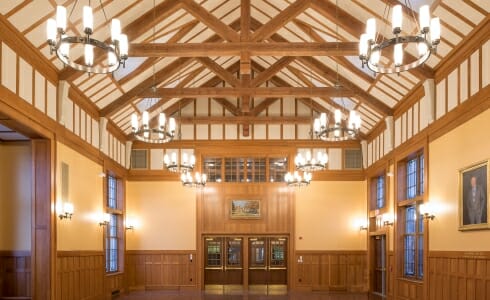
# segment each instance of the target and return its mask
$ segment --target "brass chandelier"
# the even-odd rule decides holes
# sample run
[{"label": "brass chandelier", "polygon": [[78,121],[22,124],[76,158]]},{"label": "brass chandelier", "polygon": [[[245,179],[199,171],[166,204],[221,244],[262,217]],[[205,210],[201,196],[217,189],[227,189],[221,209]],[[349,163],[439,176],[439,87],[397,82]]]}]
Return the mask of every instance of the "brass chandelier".
[{"label": "brass chandelier", "polygon": [[[128,57],[128,39],[126,35],[121,33],[121,24],[119,20],[115,18],[111,20],[111,43],[106,43],[92,37],[94,30],[93,26],[94,20],[92,8],[89,0],[88,5],[83,7],[83,28],[84,36],[69,36],[66,31],[67,29],[67,21],[71,16],[78,3],[78,0],[74,4],[68,17],[66,7],[59,5],[56,10],[56,19],[47,19],[47,41],[50,47],[50,52],[55,54],[66,65],[76,70],[89,73],[103,74],[115,72],[121,65],[124,65]],[[71,47],[83,46],[84,57],[83,62],[73,59],[70,55]],[[106,54],[107,58],[105,62],[99,59],[95,60],[94,53],[94,49],[100,49]],[[98,0],[107,23],[107,17],[103,6],[101,0]]]},{"label": "brass chandelier", "polygon": [[[366,25],[366,32],[361,35],[359,45],[359,57],[364,68],[365,64],[369,69],[376,73],[388,74],[397,73],[415,68],[427,61],[431,54],[436,52],[437,46],[440,42],[440,22],[439,18],[434,18],[430,19],[430,9],[429,5],[424,5],[420,7],[419,14],[419,21],[418,23],[412,11],[413,22],[417,25],[418,35],[401,35],[403,19],[402,5],[397,5],[392,8],[392,28],[393,38],[386,40],[380,40],[379,36],[376,32],[376,20],[373,18],[368,19]],[[404,48],[414,44],[417,46],[418,57],[414,60],[407,63],[404,59]],[[393,64],[388,65],[382,62],[381,58],[383,50],[389,48],[393,48]],[[405,7],[413,11],[409,0],[405,0]]]}]

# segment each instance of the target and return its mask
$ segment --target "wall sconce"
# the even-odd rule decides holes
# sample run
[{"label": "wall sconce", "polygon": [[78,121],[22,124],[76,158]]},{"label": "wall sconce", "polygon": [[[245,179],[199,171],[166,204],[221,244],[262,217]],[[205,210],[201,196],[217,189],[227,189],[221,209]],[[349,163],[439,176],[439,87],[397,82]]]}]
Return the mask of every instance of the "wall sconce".
[{"label": "wall sconce", "polygon": [[422,217],[427,220],[432,220],[436,217],[435,216],[433,213],[432,205],[429,204],[431,203],[424,203],[419,206],[419,210]]},{"label": "wall sconce", "polygon": [[355,224],[358,229],[359,227],[359,231],[368,230],[368,223],[366,219],[358,219]]},{"label": "wall sconce", "polygon": [[393,226],[394,224],[394,220],[393,215],[386,213],[382,215],[382,222],[383,226],[387,227],[388,226]]},{"label": "wall sconce", "polygon": [[74,207],[72,203],[68,202],[64,202],[62,208],[62,210],[58,216],[59,216],[60,220],[67,219],[71,219],[74,212]]},{"label": "wall sconce", "polygon": [[110,214],[106,213],[103,213],[101,217],[101,221],[99,222],[99,226],[105,226],[109,224],[110,220]]},{"label": "wall sconce", "polygon": [[126,217],[125,228],[127,230],[132,230],[130,231],[134,230],[135,226],[134,224],[134,220],[127,218]]},{"label": "wall sconce", "polygon": [[359,228],[360,231],[366,230],[367,231],[368,230],[368,226],[366,225],[361,225]]}]

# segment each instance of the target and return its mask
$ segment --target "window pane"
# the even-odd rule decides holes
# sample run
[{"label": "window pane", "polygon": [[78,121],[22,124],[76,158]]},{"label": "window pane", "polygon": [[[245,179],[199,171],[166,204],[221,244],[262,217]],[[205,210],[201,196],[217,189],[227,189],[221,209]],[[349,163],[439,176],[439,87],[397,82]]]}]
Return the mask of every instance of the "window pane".
[{"label": "window pane", "polygon": [[379,209],[384,207],[385,203],[385,180],[384,176],[379,176],[377,179],[377,187],[376,192],[377,190],[376,203],[376,208]]},{"label": "window pane", "polygon": [[117,179],[114,177],[109,175],[107,180],[108,189],[107,190],[107,206],[111,208],[116,209],[117,207]]},{"label": "window pane", "polygon": [[114,272],[118,271],[118,250],[119,240],[118,227],[119,223],[117,214],[110,214],[109,224],[107,225],[106,240],[106,272]]},{"label": "window pane", "polygon": [[284,182],[284,177],[287,172],[287,158],[270,158],[269,161],[269,181],[272,182]]},{"label": "window pane", "polygon": [[221,167],[222,169],[222,159],[220,158],[204,158],[203,163],[203,173],[207,175],[207,181],[210,182],[221,182],[222,180]]},{"label": "window pane", "polygon": [[423,276],[423,266],[424,248],[424,242],[423,235],[418,237],[418,267],[417,265],[418,271],[418,277],[422,278]]},{"label": "window pane", "polygon": [[422,154],[419,158],[419,164],[420,168],[419,177],[419,194],[422,195],[424,194],[424,157]]},{"label": "window pane", "polygon": [[410,234],[415,233],[416,229],[416,210],[415,206],[410,206],[405,209],[405,232],[406,234]]},{"label": "window pane", "polygon": [[405,259],[404,267],[404,271],[405,275],[410,276],[414,276],[415,274],[415,241],[414,236],[410,235],[406,235],[404,239],[404,261]]},{"label": "window pane", "polygon": [[412,159],[407,162],[407,180],[406,184],[407,192],[407,198],[409,199],[413,198],[417,196],[417,159]]},{"label": "window pane", "polygon": [[248,158],[246,163],[247,173],[247,182],[265,182],[265,162],[266,162],[265,158]]},{"label": "window pane", "polygon": [[225,182],[243,182],[244,180],[244,159],[242,158],[225,158]]}]

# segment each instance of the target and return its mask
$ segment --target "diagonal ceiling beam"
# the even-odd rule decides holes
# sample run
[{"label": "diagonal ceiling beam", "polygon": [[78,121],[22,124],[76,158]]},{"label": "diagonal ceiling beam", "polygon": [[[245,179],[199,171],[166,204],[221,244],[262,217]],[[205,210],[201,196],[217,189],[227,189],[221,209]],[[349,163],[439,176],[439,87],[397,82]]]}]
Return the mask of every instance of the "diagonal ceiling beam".
[{"label": "diagonal ceiling beam", "polygon": [[[142,73],[158,61],[161,59],[157,57],[152,57],[147,59],[130,74],[120,79],[117,83],[121,86],[128,82],[130,80]],[[196,19],[182,26],[167,42],[169,44],[177,43],[182,38],[192,30],[199,23]]]},{"label": "diagonal ceiling beam", "polygon": [[[346,68],[351,72],[355,74],[371,84],[375,83],[375,79],[353,65],[346,57],[338,56],[332,56],[331,58],[341,65]],[[293,22],[304,32],[310,36],[315,42],[325,42],[325,40],[309,25],[307,23],[297,19],[296,18]]]},{"label": "diagonal ceiling beam", "polygon": [[[181,1],[165,0],[165,1],[156,6],[154,10],[152,9],[142,15],[134,21],[126,25],[122,30],[128,37],[129,42],[136,39],[157,24],[171,15],[182,7]],[[72,81],[84,74],[87,74],[84,72],[80,72],[70,67],[66,67],[61,71],[59,76],[60,80],[67,80]],[[96,61],[100,62],[105,59],[105,55],[98,55],[94,52],[94,57],[97,57]],[[83,57],[78,60],[83,61]],[[109,43],[109,40],[105,41]]]},{"label": "diagonal ceiling beam", "polygon": [[151,76],[137,85],[137,86],[128,91],[105,107],[100,111],[101,116],[109,116],[111,115],[133,100],[138,97],[139,94],[152,88],[154,85],[166,80],[178,72],[184,67],[190,63],[194,59],[188,58],[180,58],[175,60],[169,64],[161,70],[155,73],[154,78]]},{"label": "diagonal ceiling beam", "polygon": [[255,31],[251,37],[252,41],[260,41],[266,39],[276,32],[285,25],[291,20],[308,8],[310,4],[310,0],[298,0],[291,4],[268,22]]},{"label": "diagonal ceiling beam", "polygon": [[197,59],[201,64],[217,75],[232,86],[236,87],[240,86],[240,81],[231,73],[226,70],[211,59],[207,57],[201,57]]},{"label": "diagonal ceiling beam", "polygon": [[231,103],[231,102],[224,98],[212,98],[212,100],[216,102],[222,106],[233,115],[237,117],[240,113],[240,109],[236,106]]},{"label": "diagonal ceiling beam", "polygon": [[[341,8],[335,6],[335,4],[327,0],[311,0],[311,6],[319,13],[331,21],[338,24],[344,30],[348,32],[355,37],[359,37],[365,30],[365,24],[352,16]],[[434,70],[426,65],[422,65],[409,71],[414,75],[421,79],[434,78]],[[384,49],[384,56],[393,57],[393,50],[391,46]],[[416,58],[406,52],[404,55],[411,61],[416,60]]]},{"label": "diagonal ceiling beam", "polygon": [[328,80],[333,82],[337,82],[337,77],[340,82],[342,86],[351,91],[361,98],[363,102],[384,116],[392,115],[393,111],[390,107],[353,83],[343,76],[337,73],[326,66],[320,61],[314,58],[298,58],[304,65],[310,68],[315,72],[323,76]]},{"label": "diagonal ceiling beam", "polygon": [[224,39],[228,41],[236,42],[240,41],[240,37],[238,33],[215,16],[194,1],[192,0],[182,0],[174,2],[182,2],[184,8],[197,19],[203,23]]},{"label": "diagonal ceiling beam", "polygon": [[266,98],[266,99],[256,106],[250,111],[250,115],[253,116],[257,116],[265,110],[271,105],[280,99],[281,98]]},{"label": "diagonal ceiling beam", "polygon": [[295,60],[295,57],[289,56],[285,57],[283,57],[270,66],[262,72],[257,75],[250,83],[251,87],[255,87],[260,85],[265,82],[272,77],[281,70]]}]

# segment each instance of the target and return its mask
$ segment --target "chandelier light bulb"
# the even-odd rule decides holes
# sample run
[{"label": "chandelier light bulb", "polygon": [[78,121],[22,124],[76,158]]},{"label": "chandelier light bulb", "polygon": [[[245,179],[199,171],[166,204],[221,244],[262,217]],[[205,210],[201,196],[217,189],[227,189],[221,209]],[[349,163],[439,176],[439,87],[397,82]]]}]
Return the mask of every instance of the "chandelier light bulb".
[{"label": "chandelier light bulb", "polygon": [[174,118],[170,118],[169,121],[169,130],[170,132],[174,132],[176,128],[176,122]]},{"label": "chandelier light bulb", "polygon": [[379,48],[375,48],[372,52],[370,61],[373,65],[377,66],[379,63],[381,54]]},{"label": "chandelier light bulb", "polygon": [[110,51],[108,51],[108,65],[111,66],[115,66],[113,65],[117,64],[117,58],[114,52]]},{"label": "chandelier light bulb", "polygon": [[121,23],[118,19],[114,18],[111,22],[111,38],[113,42],[119,42],[121,33]]},{"label": "chandelier light bulb", "polygon": [[360,38],[359,47],[359,55],[362,57],[367,57],[369,45],[367,33],[363,33]]},{"label": "chandelier light bulb", "polygon": [[138,118],[136,114],[134,112],[131,117],[131,126],[133,131],[136,131],[138,128]]},{"label": "chandelier light bulb", "polygon": [[341,111],[338,109],[337,108],[334,112],[334,116],[335,124],[340,124],[341,120]]},{"label": "chandelier light bulb", "polygon": [[306,161],[311,161],[312,158],[311,151],[307,151],[306,154]]},{"label": "chandelier light bulb", "polygon": [[56,11],[56,24],[57,28],[63,32],[66,31],[67,16],[66,15],[66,8],[63,6],[58,5]]},{"label": "chandelier light bulb", "polygon": [[430,33],[431,41],[432,45],[436,45],[439,44],[440,40],[440,30],[441,32],[440,25],[440,20],[437,16],[436,18],[431,19],[430,28]]},{"label": "chandelier light bulb", "polygon": [[429,32],[430,22],[430,9],[429,5],[424,5],[420,7],[419,12],[419,22],[421,33],[423,33],[424,34]]},{"label": "chandelier light bulb", "polygon": [[177,162],[177,153],[175,152],[174,151],[171,155],[171,162],[174,164],[178,163]]},{"label": "chandelier light bulb", "polygon": [[159,126],[161,129],[165,127],[166,121],[166,117],[164,113],[159,113]]},{"label": "chandelier light bulb", "polygon": [[394,45],[394,62],[395,66],[399,66],[402,65],[403,61],[403,44],[399,43]]},{"label": "chandelier light bulb", "polygon": [[84,32],[89,35],[92,34],[93,30],[93,17],[92,8],[89,6],[84,6],[83,9],[83,22]]},{"label": "chandelier light bulb", "polygon": [[145,139],[149,139],[150,135],[150,132],[149,131],[145,131],[144,130],[143,135]]},{"label": "chandelier light bulb", "polygon": [[367,21],[367,26],[366,31],[367,37],[369,41],[374,42],[376,37],[376,20],[373,18],[369,18]]},{"label": "chandelier light bulb", "polygon": [[142,117],[142,122],[144,127],[148,127],[149,125],[149,115],[148,111],[144,111]]},{"label": "chandelier light bulb", "polygon": [[321,113],[320,118],[320,123],[321,127],[326,127],[327,123],[327,117],[326,113]]},{"label": "chandelier light bulb", "polygon": [[59,50],[61,55],[66,58],[69,58],[70,46],[68,43],[61,43]]},{"label": "chandelier light bulb", "polygon": [[182,158],[182,162],[183,164],[187,164],[188,162],[188,155],[187,153],[183,153]]},{"label": "chandelier light bulb", "polygon": [[85,64],[91,66],[93,65],[94,61],[94,48],[93,46],[89,44],[85,44],[84,50],[84,54]]},{"label": "chandelier light bulb", "polygon": [[120,34],[119,39],[120,37],[120,42],[119,40],[120,46],[119,44],[120,50],[120,54],[122,58],[126,59],[128,56],[128,39],[126,34]]},{"label": "chandelier light bulb", "polygon": [[49,44],[55,44],[56,42],[56,37],[57,33],[56,22],[55,20],[50,18],[50,19],[47,20],[47,39]]},{"label": "chandelier light bulb", "polygon": [[392,30],[393,34],[398,35],[401,31],[403,18],[402,13],[402,6],[400,5],[395,5],[392,10]]},{"label": "chandelier light bulb", "polygon": [[429,50],[427,44],[424,42],[419,42],[417,46],[418,52],[419,57],[425,55]]}]

